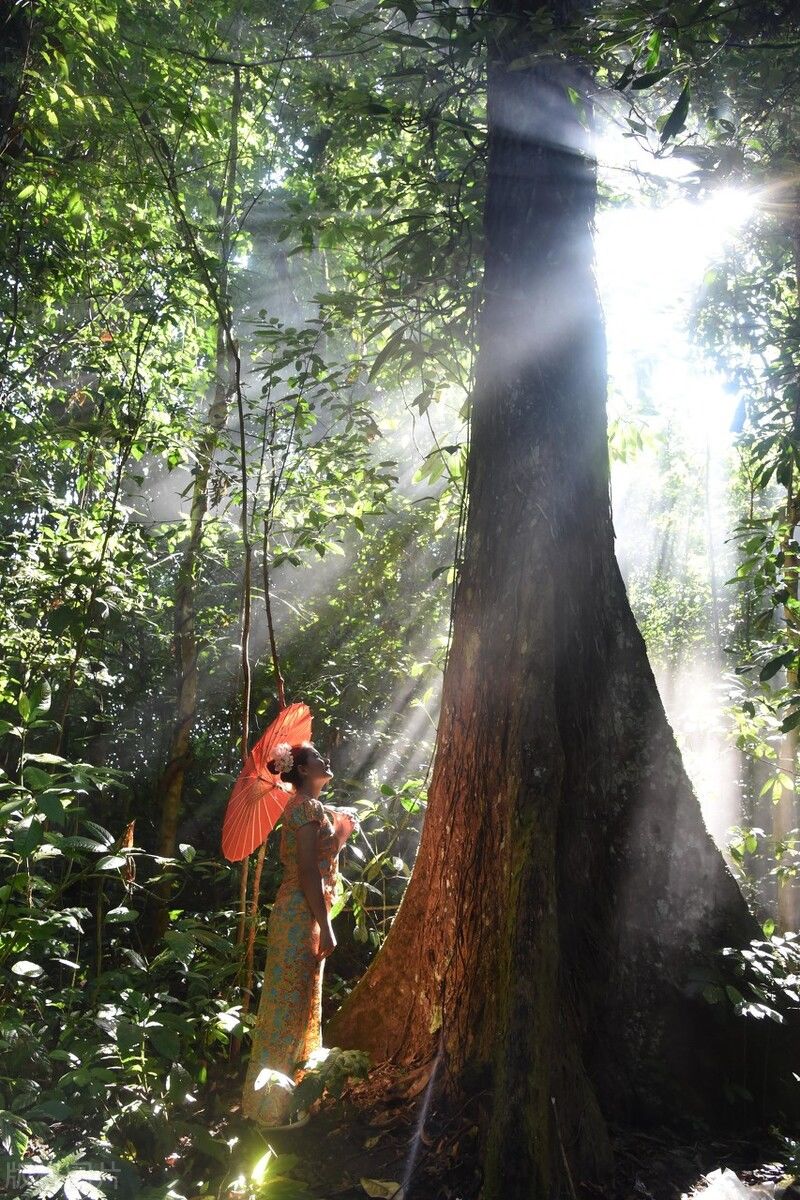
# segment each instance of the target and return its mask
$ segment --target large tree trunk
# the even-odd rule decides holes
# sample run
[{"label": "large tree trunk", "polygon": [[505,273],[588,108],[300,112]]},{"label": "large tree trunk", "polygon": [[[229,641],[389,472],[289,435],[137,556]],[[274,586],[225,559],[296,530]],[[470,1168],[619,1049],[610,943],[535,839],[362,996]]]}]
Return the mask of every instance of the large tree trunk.
[{"label": "large tree trunk", "polygon": [[[574,1177],[598,1179],[612,1167],[606,1120],[640,1123],[682,1114],[725,1127],[738,1115],[725,1088],[730,1083],[746,1084],[757,1099],[741,1116],[752,1123],[790,1101],[786,1027],[745,1022],[693,993],[693,972],[707,975],[718,948],[761,936],[733,877],[708,833],[664,712],[615,558],[609,491],[604,334],[593,274],[592,230],[597,181],[578,107],[568,99],[567,86],[586,92],[585,80],[563,62],[508,71],[497,53],[489,67],[489,171],[485,223],[485,285],[468,477],[469,514],[428,806],[413,875],[384,947],[326,1030],[326,1045],[367,1048],[376,1059],[410,1064],[442,1052],[431,1095],[446,1111],[473,1095],[479,1114],[485,1199],[548,1196],[559,1185],[562,1142]],[[785,1061],[764,1059],[769,1033]]]}]

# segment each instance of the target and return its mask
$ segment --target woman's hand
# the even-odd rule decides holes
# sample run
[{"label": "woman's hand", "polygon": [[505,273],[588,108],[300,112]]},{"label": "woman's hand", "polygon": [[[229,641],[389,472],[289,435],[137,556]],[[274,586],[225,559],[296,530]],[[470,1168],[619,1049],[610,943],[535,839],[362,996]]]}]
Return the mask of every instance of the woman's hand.
[{"label": "woman's hand", "polygon": [[320,848],[323,854],[330,854],[337,853],[354,831],[360,827],[356,810],[348,808],[331,808],[327,809],[333,828],[332,835],[324,826],[320,832]]},{"label": "woman's hand", "polygon": [[336,814],[336,818],[337,832],[341,833],[343,842],[355,831],[360,828],[358,813],[356,809],[352,808],[339,808],[335,810]]},{"label": "woman's hand", "polygon": [[336,947],[337,943],[330,920],[329,918],[320,928],[319,948],[317,954],[318,960],[322,960],[331,954]]}]

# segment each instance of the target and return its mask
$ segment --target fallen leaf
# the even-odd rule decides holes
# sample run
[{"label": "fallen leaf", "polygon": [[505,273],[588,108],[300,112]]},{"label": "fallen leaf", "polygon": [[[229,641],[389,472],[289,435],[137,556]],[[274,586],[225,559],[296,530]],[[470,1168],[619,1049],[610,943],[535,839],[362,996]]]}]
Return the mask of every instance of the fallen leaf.
[{"label": "fallen leaf", "polygon": [[403,1192],[399,1184],[393,1181],[380,1180],[361,1177],[360,1182],[362,1187],[368,1196],[382,1200],[403,1200]]},{"label": "fallen leaf", "polygon": [[370,1127],[386,1127],[401,1123],[401,1116],[396,1112],[384,1111],[374,1114],[369,1123]]},{"label": "fallen leaf", "polygon": [[428,1064],[417,1076],[406,1089],[405,1094],[407,1098],[414,1098],[428,1085],[432,1072],[432,1068],[433,1064]]}]

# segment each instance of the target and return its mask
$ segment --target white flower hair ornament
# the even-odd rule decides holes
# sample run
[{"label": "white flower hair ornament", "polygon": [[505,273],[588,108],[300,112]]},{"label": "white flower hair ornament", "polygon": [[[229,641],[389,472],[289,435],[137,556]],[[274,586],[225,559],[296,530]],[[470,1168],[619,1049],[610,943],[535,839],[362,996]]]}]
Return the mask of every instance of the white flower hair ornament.
[{"label": "white flower hair ornament", "polygon": [[289,742],[281,742],[275,746],[271,757],[275,768],[275,773],[280,774],[288,772],[291,770],[294,764],[294,759]]}]

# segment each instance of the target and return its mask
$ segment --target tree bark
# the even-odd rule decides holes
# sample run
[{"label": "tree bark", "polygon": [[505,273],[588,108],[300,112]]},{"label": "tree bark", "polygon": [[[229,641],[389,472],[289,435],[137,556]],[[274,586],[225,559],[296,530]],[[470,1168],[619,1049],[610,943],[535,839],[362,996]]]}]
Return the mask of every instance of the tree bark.
[{"label": "tree bark", "polygon": [[32,6],[18,4],[7,9],[3,16],[3,36],[0,42],[0,188],[4,185],[14,160],[22,155],[24,140],[24,128],[19,112],[26,81],[24,76],[34,41],[38,44],[40,33],[34,26],[34,11]]},{"label": "tree bark", "polygon": [[[694,974],[707,975],[718,947],[743,945],[762,934],[705,825],[669,726],[616,560],[610,500],[606,412],[606,358],[602,316],[592,269],[596,171],[575,91],[588,108],[586,78],[564,61],[508,70],[501,46],[488,63],[489,157],[485,218],[485,275],[467,483],[469,510],[428,807],[412,877],[385,944],[326,1030],[326,1044],[367,1049],[376,1060],[407,1064],[442,1054],[430,1095],[445,1113],[473,1098],[478,1116],[484,1199],[549,1196],[561,1184],[561,1140],[574,1179],[601,1180],[614,1168],[607,1120],[643,1125],[679,1114],[705,1119],[712,1128],[759,1120],[796,1100],[785,1063],[766,1061],[766,1043],[797,1049],[797,1028],[745,1022],[696,994]],[[737,1110],[726,1087],[747,1085],[756,1099]]]}]

